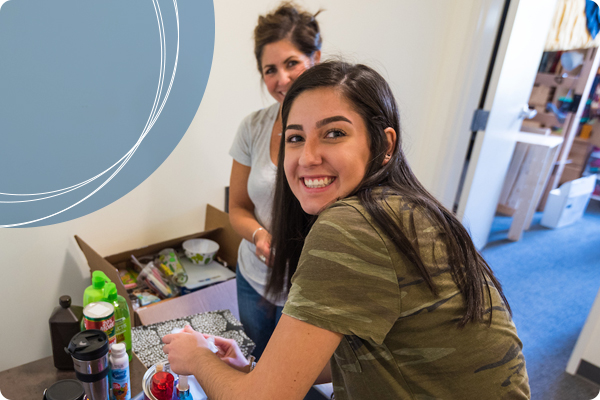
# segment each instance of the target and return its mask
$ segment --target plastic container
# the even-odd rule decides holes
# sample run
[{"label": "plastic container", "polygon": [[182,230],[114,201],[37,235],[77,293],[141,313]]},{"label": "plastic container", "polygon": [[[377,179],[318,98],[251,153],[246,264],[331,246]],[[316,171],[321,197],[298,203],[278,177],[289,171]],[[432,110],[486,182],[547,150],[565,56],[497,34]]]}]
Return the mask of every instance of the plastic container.
[{"label": "plastic container", "polygon": [[116,337],[114,333],[115,332],[114,307],[111,303],[103,301],[92,303],[83,308],[83,317],[84,325],[86,330],[100,330],[106,333],[110,345],[116,342]]},{"label": "plastic container", "polygon": [[188,280],[188,276],[185,269],[180,262],[176,254],[175,250],[171,248],[163,249],[159,254],[159,259],[161,263],[168,267],[172,274],[171,280],[178,286],[183,286]]},{"label": "plastic container", "polygon": [[596,182],[596,175],[589,176],[564,183],[558,188],[550,191],[540,224],[549,228],[559,228],[573,223],[581,218],[587,206]]},{"label": "plastic container", "polygon": [[79,381],[72,379],[64,380],[53,383],[49,388],[44,391],[44,400],[87,400],[87,399],[83,385]]},{"label": "plastic container", "polygon": [[104,300],[114,306],[115,330],[116,343],[124,343],[128,356],[129,361],[131,361],[132,355],[131,323],[128,305],[125,298],[117,294],[117,289],[115,283],[110,282],[105,285],[104,290],[105,295]]},{"label": "plastic container", "polygon": [[110,282],[110,280],[103,272],[99,271],[94,271],[92,274],[92,285],[87,287],[84,292],[83,301],[83,308],[89,304],[94,302],[101,301],[104,297],[104,285],[108,282]]},{"label": "plastic container", "polygon": [[83,306],[71,306],[71,296],[64,295],[59,298],[59,306],[54,309],[49,319],[49,323],[52,346],[54,365],[57,369],[64,370],[73,370],[74,368],[71,356],[64,351],[64,348],[68,346],[72,337],[80,331],[80,324],[83,314]]},{"label": "plastic container", "polygon": [[175,296],[178,293],[175,288],[168,283],[164,281],[161,274],[157,268],[155,267],[153,262],[149,262],[141,271],[138,276],[138,280],[141,279],[151,288],[162,298],[167,298]]},{"label": "plastic container", "polygon": [[188,384],[188,377],[183,375],[179,375],[179,380],[176,386],[176,390],[175,392],[174,399],[181,400],[193,400],[193,399],[190,392],[190,387]]},{"label": "plastic container", "polygon": [[129,358],[126,350],[125,343],[117,343],[112,345],[109,359],[110,371],[110,386],[112,389],[112,400],[131,400],[131,387],[129,365]]},{"label": "plastic container", "polygon": [[[110,282],[110,279],[101,271],[93,271],[91,279],[93,284],[89,286],[84,290],[83,303],[83,308],[92,303],[104,300],[104,287],[107,282]],[[86,330],[83,319],[82,318],[80,326],[80,330],[82,331]]]},{"label": "plastic container", "polygon": [[156,364],[156,371],[151,379],[150,391],[155,400],[170,400],[172,399],[175,382],[174,376],[169,372],[163,370],[163,364]]}]

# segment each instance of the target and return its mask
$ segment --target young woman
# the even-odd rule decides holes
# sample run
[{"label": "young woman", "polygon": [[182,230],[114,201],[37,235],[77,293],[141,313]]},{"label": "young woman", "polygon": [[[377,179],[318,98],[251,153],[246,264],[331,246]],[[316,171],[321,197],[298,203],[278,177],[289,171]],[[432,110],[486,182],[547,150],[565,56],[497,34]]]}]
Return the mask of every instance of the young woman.
[{"label": "young woman", "polygon": [[265,299],[265,286],[267,282],[269,269],[267,265],[270,253],[271,231],[271,212],[275,182],[278,149],[282,130],[280,106],[293,81],[302,73],[320,60],[321,38],[316,16],[303,11],[290,3],[284,3],[270,14],[260,17],[254,33],[256,58],[259,72],[270,94],[277,102],[271,106],[252,113],[243,120],[229,154],[234,158],[230,181],[229,213],[232,226],[243,238],[238,251],[237,284],[240,318],[248,335],[256,344],[254,355],[260,357],[280,317],[287,291],[282,288],[275,298]]},{"label": "young woman", "polygon": [[189,328],[181,334],[164,336],[164,349],[175,373],[194,374],[211,399],[302,399],[312,384],[332,377],[335,399],[529,399],[530,395],[522,348],[499,282],[477,251],[462,224],[424,189],[410,170],[401,146],[398,109],[390,88],[381,76],[366,66],[333,62],[317,65],[298,78],[285,98],[282,110],[285,137],[281,144],[273,226],[274,266],[288,266],[269,282],[270,293],[278,293],[291,275],[291,289],[282,316],[261,359],[252,370],[233,341],[215,340],[221,349],[216,357],[208,350],[205,337]]}]

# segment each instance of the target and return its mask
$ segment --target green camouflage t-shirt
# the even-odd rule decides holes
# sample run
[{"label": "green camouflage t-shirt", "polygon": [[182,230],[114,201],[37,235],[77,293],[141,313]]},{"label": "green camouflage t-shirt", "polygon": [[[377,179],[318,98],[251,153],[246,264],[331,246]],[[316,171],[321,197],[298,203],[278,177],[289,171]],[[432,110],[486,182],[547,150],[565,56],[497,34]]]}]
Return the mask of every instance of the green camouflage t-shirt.
[{"label": "green camouflage t-shirt", "polygon": [[401,218],[407,237],[417,241],[423,262],[428,268],[439,291],[438,298],[432,294],[416,269],[376,225],[355,196],[337,202],[321,213],[307,237],[284,311],[287,315],[325,329],[343,334],[344,338],[331,359],[333,385],[336,400],[355,399],[413,399],[417,400],[452,399],[530,399],[530,393],[522,346],[513,323],[495,288],[491,287],[492,308],[487,299],[486,310],[493,308],[491,328],[487,323],[469,323],[462,329],[456,325],[465,312],[464,300],[452,278],[446,260],[446,250],[439,229],[416,207],[403,201],[400,196],[389,196],[388,202],[397,218]]}]

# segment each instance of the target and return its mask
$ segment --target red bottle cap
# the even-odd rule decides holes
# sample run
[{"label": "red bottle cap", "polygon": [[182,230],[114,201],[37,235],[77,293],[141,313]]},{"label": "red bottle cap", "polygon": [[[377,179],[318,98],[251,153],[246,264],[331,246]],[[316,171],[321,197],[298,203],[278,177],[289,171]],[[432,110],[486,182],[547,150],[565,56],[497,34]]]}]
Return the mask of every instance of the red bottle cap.
[{"label": "red bottle cap", "polygon": [[170,400],[172,399],[174,383],[174,377],[171,373],[167,372],[158,372],[153,375],[152,379],[151,392],[157,400]]}]

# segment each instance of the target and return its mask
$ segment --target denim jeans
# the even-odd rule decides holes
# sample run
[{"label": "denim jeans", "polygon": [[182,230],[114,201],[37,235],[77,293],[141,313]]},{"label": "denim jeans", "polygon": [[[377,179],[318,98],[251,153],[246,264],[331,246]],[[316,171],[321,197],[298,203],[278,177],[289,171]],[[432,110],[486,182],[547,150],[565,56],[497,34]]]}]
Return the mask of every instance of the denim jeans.
[{"label": "denim jeans", "polygon": [[240,318],[240,322],[243,324],[245,332],[256,345],[252,354],[259,360],[281,316],[283,307],[276,306],[269,302],[251,287],[251,286],[238,270],[236,277],[238,303]]}]

